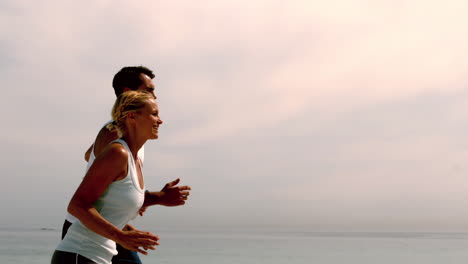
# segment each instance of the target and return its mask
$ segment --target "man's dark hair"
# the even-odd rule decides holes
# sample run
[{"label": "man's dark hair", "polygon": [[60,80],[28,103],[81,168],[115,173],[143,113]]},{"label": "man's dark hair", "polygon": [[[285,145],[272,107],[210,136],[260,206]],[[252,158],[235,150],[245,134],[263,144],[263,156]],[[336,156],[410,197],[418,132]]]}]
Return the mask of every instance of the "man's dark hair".
[{"label": "man's dark hair", "polygon": [[113,79],[112,85],[114,89],[116,96],[118,96],[123,92],[124,88],[128,88],[132,90],[136,90],[142,83],[142,81],[140,78],[140,74],[144,74],[153,79],[155,76],[153,72],[149,69],[143,66],[129,66],[123,68],[118,72],[115,75]]}]

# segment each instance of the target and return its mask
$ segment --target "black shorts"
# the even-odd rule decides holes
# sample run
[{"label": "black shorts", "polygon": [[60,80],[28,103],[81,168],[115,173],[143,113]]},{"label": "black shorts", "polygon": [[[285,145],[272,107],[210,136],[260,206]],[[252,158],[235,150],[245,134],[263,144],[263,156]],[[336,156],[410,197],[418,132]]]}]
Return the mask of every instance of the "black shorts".
[{"label": "black shorts", "polygon": [[[112,258],[112,263],[115,264],[142,264],[137,252],[129,250],[117,244],[117,248],[118,254],[116,255]],[[69,227],[73,224],[66,220],[65,221],[62,230],[62,239],[64,238],[69,228]],[[85,263],[87,262],[82,262]],[[94,262],[89,262],[92,263]]]},{"label": "black shorts", "polygon": [[97,263],[76,253],[67,252],[61,251],[56,250],[53,255],[52,257],[51,264],[95,264]]}]

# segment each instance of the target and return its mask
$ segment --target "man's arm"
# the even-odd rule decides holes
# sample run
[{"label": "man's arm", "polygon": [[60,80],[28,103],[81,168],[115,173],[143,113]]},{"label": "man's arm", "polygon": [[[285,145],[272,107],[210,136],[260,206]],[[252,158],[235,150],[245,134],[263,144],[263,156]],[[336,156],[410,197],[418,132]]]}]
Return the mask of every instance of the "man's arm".
[{"label": "man's arm", "polygon": [[96,138],[94,145],[94,153],[95,157],[99,156],[100,154],[106,147],[109,143],[117,139],[118,139],[118,135],[117,131],[110,131],[107,127],[103,127],[99,132]]},{"label": "man's arm", "polygon": [[96,138],[94,143],[90,146],[86,152],[84,157],[86,161],[87,162],[88,162],[92,151],[93,151],[94,148],[94,153],[95,157],[97,157],[109,143],[118,138],[118,135],[116,131],[111,131],[105,127],[103,127],[99,132]]},{"label": "man's arm", "polygon": [[88,162],[91,154],[91,152],[93,149],[94,144],[92,144],[85,153],[84,158],[86,162]]}]

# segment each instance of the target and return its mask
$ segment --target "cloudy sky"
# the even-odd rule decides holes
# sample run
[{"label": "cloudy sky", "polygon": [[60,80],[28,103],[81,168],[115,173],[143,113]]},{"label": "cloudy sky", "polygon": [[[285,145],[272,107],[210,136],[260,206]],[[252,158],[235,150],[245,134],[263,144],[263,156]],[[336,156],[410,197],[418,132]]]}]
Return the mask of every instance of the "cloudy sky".
[{"label": "cloudy sky", "polygon": [[1,227],[61,227],[68,202],[84,174],[83,154],[100,128],[110,117],[110,109],[115,98],[111,85],[112,76],[124,65],[145,65],[154,70],[163,124],[158,141],[147,142],[144,173],[148,189],[158,190],[167,182],[179,177],[194,189],[186,206],[175,208],[154,207],[135,223],[147,229],[215,227],[225,228],[252,227],[297,228],[311,230],[363,230],[468,231],[468,48],[468,2],[460,0],[437,1],[407,0],[332,0],[142,1],[71,1],[52,1],[2,0],[0,4],[0,81],[2,85],[1,169],[3,182],[0,186]]}]

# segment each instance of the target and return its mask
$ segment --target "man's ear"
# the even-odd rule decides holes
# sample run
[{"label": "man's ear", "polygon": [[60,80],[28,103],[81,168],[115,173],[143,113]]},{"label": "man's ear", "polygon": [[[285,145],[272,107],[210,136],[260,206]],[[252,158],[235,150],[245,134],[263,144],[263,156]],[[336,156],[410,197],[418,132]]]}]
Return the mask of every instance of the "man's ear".
[{"label": "man's ear", "polygon": [[132,90],[131,89],[127,87],[126,86],[123,90],[123,92],[127,92]]}]

